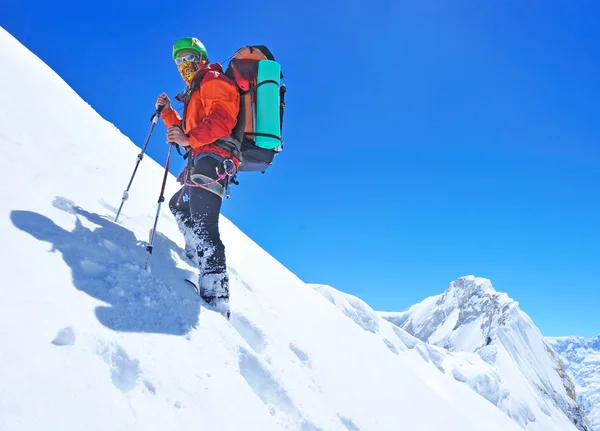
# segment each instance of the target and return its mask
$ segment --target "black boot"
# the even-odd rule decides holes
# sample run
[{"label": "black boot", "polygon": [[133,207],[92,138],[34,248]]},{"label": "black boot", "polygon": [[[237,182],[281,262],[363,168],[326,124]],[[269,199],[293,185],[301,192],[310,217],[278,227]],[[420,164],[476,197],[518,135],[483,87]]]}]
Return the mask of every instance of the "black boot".
[{"label": "black boot", "polygon": [[198,284],[200,293],[200,295],[207,304],[228,319],[230,318],[229,295],[229,281],[227,271],[217,273],[212,273],[200,275]]}]

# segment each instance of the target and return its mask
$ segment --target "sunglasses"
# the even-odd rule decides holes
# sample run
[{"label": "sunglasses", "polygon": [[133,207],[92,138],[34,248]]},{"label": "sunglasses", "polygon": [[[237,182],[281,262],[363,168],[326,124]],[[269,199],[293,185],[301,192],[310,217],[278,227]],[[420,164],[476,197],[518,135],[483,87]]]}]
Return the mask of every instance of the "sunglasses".
[{"label": "sunglasses", "polygon": [[201,60],[201,56],[194,54],[188,54],[183,56],[175,58],[175,63],[178,65],[183,64],[181,63],[185,60],[187,62],[193,62]]}]

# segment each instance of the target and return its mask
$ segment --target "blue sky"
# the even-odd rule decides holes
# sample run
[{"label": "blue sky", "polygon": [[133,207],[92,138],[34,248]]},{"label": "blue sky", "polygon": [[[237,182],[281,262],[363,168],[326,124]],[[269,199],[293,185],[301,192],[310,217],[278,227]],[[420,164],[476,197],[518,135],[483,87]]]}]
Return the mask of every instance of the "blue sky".
[{"label": "blue sky", "polygon": [[[358,296],[378,310],[400,310],[442,290],[456,277],[471,274],[490,278],[498,291],[507,291],[535,321],[545,335],[598,335],[600,331],[600,108],[600,29],[597,25],[600,4],[592,0],[574,2],[394,1],[269,1],[252,4],[248,19],[241,14],[249,2],[131,2],[29,1],[8,0],[3,3],[0,24],[48,64],[94,108],[140,146],[144,141],[157,95],[164,91],[172,97],[183,87],[169,50],[178,37],[196,36],[205,43],[212,61],[226,61],[237,48],[246,44],[267,44],[282,65],[288,90],[284,129],[285,148],[267,174],[244,174],[222,212],[266,250],[305,281],[328,284]],[[163,124],[158,125],[147,153],[163,164],[166,154]],[[173,169],[175,174],[184,164],[178,160]],[[124,186],[132,173],[123,172]]]}]

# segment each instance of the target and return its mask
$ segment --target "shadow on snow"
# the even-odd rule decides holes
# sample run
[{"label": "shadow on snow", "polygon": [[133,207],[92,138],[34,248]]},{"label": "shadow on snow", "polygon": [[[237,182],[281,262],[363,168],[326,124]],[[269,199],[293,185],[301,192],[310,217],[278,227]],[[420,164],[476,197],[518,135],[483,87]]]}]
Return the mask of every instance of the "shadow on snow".
[{"label": "shadow on snow", "polygon": [[[77,224],[71,232],[55,224],[50,218],[35,212],[15,210],[11,212],[11,220],[16,227],[38,239],[52,244],[51,252],[59,251],[72,272],[73,284],[76,288],[108,304],[97,307],[95,313],[99,321],[108,328],[118,331],[183,335],[198,325],[201,300],[183,279],[191,275],[190,271],[178,268],[173,254],[184,256],[183,250],[172,241],[158,232],[155,237],[151,265],[151,273],[144,270],[147,243],[138,241],[133,232],[97,214],[88,212],[64,198],[57,197],[53,203],[55,207],[75,215]],[[93,230],[83,226],[82,218],[96,225]]]}]

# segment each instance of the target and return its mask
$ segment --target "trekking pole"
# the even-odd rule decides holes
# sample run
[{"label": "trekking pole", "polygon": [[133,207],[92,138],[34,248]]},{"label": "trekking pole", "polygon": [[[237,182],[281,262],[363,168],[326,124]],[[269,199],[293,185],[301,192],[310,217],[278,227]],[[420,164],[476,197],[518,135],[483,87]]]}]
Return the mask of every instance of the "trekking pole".
[{"label": "trekking pole", "polygon": [[128,185],[126,189],[123,193],[122,200],[114,221],[117,222],[121,211],[123,206],[125,202],[129,196],[129,190],[131,186],[136,173],[144,155],[147,146],[152,133],[160,115],[164,107],[163,105],[160,105],[152,116],[151,119],[152,124],[147,136],[141,152],[138,155],[136,164]]},{"label": "trekking pole", "polygon": [[145,248],[148,253],[146,262],[145,269],[148,270],[148,266],[149,260],[153,250],[153,243],[155,235],[160,211],[162,202],[165,200],[164,196],[164,192],[169,171],[169,167],[172,150],[176,144],[172,142],[169,142],[169,148],[162,184],[160,194],[158,201],[158,206],[153,228],[152,229],[150,234],[150,238],[149,245]]}]

